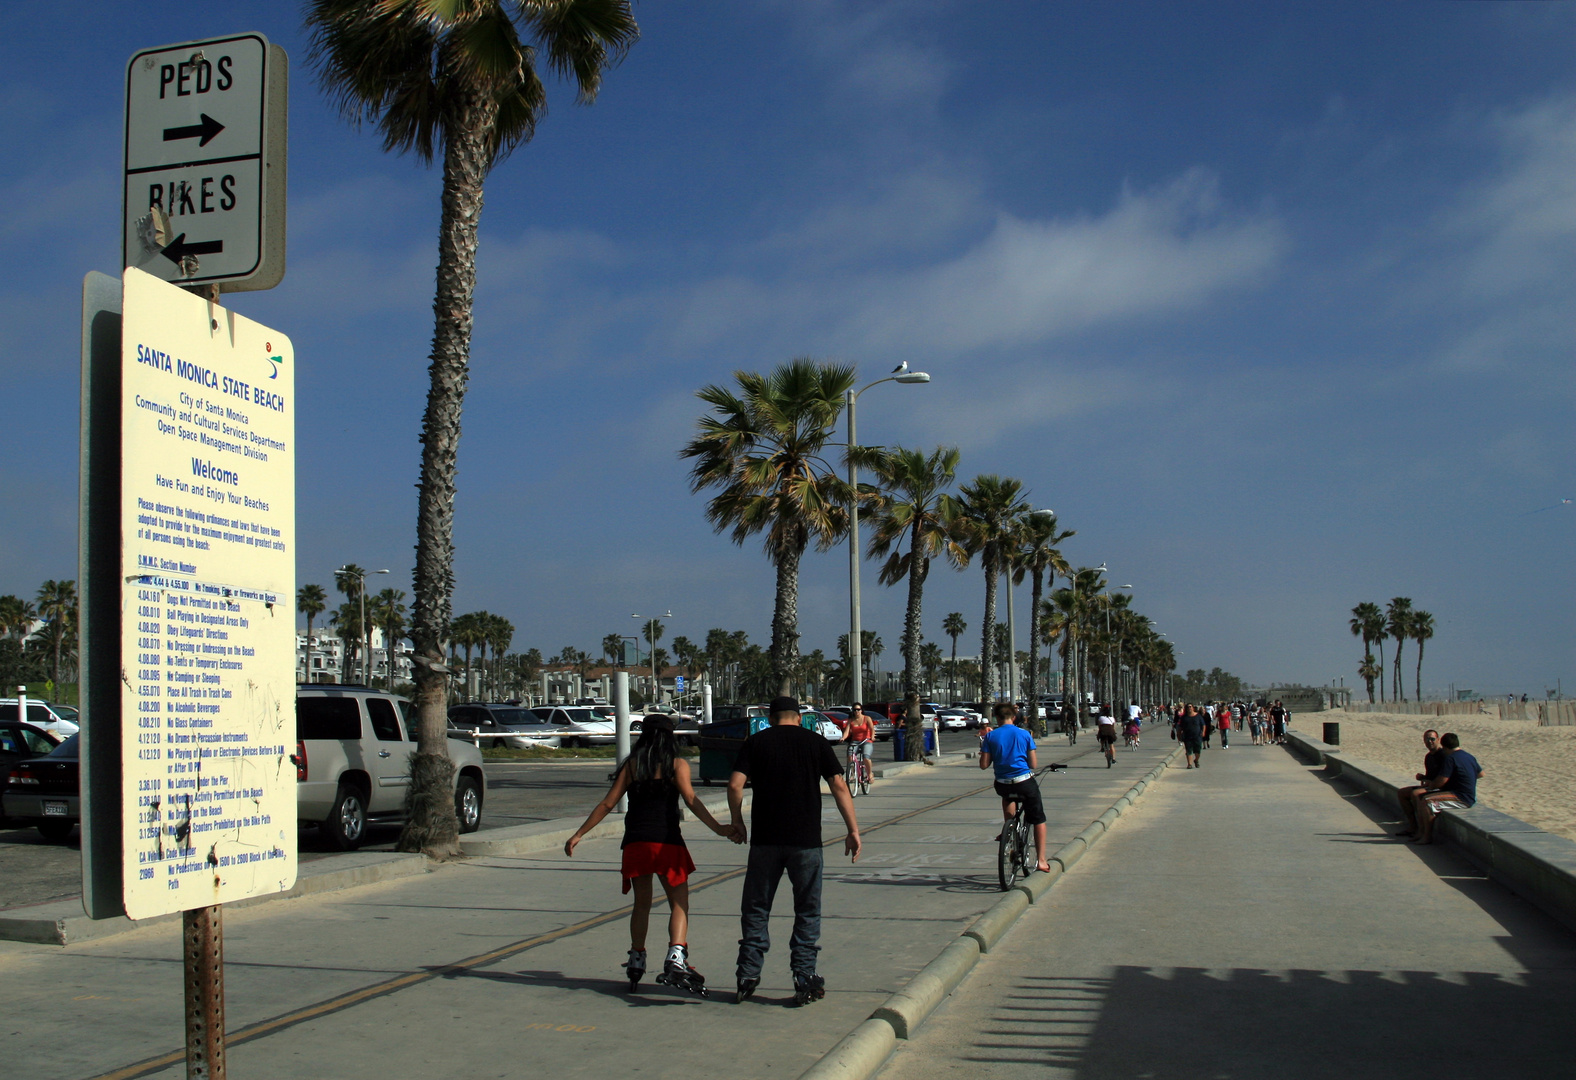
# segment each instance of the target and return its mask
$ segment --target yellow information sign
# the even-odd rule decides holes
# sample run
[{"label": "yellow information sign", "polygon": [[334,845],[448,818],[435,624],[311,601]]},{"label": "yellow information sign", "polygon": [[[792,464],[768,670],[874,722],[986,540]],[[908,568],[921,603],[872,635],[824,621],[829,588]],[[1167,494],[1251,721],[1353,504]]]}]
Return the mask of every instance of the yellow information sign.
[{"label": "yellow information sign", "polygon": [[123,277],[121,522],[122,528],[122,805],[125,912],[138,919],[286,890],[296,879],[295,660],[295,416],[293,347],[287,337],[133,267]]}]

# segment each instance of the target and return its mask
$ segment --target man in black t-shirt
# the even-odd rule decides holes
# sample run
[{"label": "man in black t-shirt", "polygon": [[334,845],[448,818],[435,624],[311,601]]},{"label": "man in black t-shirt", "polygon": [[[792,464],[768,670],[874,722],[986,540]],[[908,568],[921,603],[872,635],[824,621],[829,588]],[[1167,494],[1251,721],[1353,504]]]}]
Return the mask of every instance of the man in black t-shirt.
[{"label": "man in black t-shirt", "polygon": [[821,780],[826,780],[847,828],[844,851],[857,861],[861,845],[853,804],[832,746],[819,734],[802,727],[799,703],[791,697],[778,697],[768,706],[771,726],[747,738],[736,759],[727,790],[733,825],[741,828],[744,783],[753,785],[749,856],[741,901],[741,937],[738,957],[736,1003],[747,1000],[759,984],[764,957],[769,948],[768,922],[775,892],[785,872],[793,891],[795,918],[790,944],[790,965],[794,979],[796,1003],[801,1005],[825,996],[824,981],[816,972],[822,891]]}]

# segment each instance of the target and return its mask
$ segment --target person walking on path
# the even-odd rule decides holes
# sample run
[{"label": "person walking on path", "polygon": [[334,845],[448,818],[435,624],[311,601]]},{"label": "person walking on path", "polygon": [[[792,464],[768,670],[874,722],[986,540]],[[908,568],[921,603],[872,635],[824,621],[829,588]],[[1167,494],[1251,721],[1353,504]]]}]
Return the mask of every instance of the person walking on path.
[{"label": "person walking on path", "polygon": [[659,981],[696,992],[704,988],[704,978],[689,963],[687,944],[688,904],[688,876],[696,869],[681,833],[678,806],[680,798],[701,822],[717,834],[742,844],[746,836],[741,826],[721,826],[700,801],[692,787],[688,762],[678,755],[672,719],[659,713],[646,716],[639,740],[630,755],[619,768],[608,793],[592,810],[584,823],[564,844],[565,855],[572,857],[582,838],[611,812],[626,793],[629,797],[622,844],[623,892],[635,891],[630,920],[631,945],[625,967],[632,991],[646,972],[646,939],[653,898],[653,876],[660,877],[670,907],[668,948]]},{"label": "person walking on path", "polygon": [[1223,750],[1229,748],[1229,733],[1232,727],[1234,716],[1231,705],[1223,703],[1217,715],[1217,719],[1221,740],[1221,746]]},{"label": "person walking on path", "polygon": [[[1036,745],[1031,733],[1016,725],[1016,708],[1011,704],[999,703],[992,709],[999,726],[990,731],[983,742],[978,764],[980,769],[994,768],[994,790],[1001,797],[1004,821],[1011,822],[1019,803],[1023,806],[1026,821],[1033,829],[1037,859],[1036,870],[1048,873],[1050,868],[1046,858],[1046,819],[1039,787],[1033,775],[1038,768]],[[1062,766],[1052,765],[1053,770]]]},{"label": "person walking on path", "polygon": [[1190,704],[1186,706],[1176,721],[1176,732],[1178,740],[1183,744],[1188,769],[1200,767],[1202,744],[1205,725],[1205,720],[1196,706]]},{"label": "person walking on path", "polygon": [[736,1004],[750,999],[759,984],[764,958],[770,946],[768,922],[777,888],[785,872],[792,888],[795,918],[790,943],[790,966],[794,981],[795,1003],[801,1006],[825,996],[824,979],[816,970],[820,924],[823,865],[820,782],[825,779],[847,829],[843,850],[856,862],[862,847],[853,802],[834,751],[825,739],[801,726],[800,705],[793,697],[777,697],[768,707],[770,726],[744,740],[728,783],[728,800],[734,828],[742,831],[743,785],[749,780],[753,789],[749,855],[741,900],[741,934],[737,964]]},{"label": "person walking on path", "polygon": [[1111,706],[1107,703],[1103,703],[1100,707],[1097,719],[1097,740],[1109,768],[1115,764],[1115,752],[1114,748],[1117,735],[1116,723]]}]

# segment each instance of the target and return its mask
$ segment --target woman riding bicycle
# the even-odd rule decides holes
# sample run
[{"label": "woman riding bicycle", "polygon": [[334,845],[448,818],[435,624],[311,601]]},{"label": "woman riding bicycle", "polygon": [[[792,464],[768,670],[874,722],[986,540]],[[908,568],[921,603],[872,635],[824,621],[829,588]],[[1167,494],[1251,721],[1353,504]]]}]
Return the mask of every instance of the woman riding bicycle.
[{"label": "woman riding bicycle", "polygon": [[875,727],[873,721],[863,713],[861,703],[855,702],[852,706],[852,713],[841,741],[849,744],[847,753],[850,764],[857,762],[857,768],[862,775],[855,778],[868,782],[872,768],[872,761],[875,739]]}]

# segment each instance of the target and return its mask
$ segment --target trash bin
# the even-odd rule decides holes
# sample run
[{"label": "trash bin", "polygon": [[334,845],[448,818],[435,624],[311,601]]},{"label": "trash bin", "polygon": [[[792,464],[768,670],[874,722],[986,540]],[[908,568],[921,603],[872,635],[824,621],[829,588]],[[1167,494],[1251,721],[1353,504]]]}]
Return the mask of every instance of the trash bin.
[{"label": "trash bin", "polygon": [[[903,725],[895,725],[891,741],[894,748],[894,761],[906,761],[906,731]],[[924,745],[926,754],[934,754],[936,750],[936,733],[933,727],[927,726],[924,731]]]},{"label": "trash bin", "polygon": [[1340,745],[1340,726],[1338,722],[1323,722],[1323,740],[1327,745],[1336,746]]},{"label": "trash bin", "polygon": [[732,774],[734,762],[746,736],[751,733],[751,718],[739,718],[701,726],[697,741],[700,749],[699,772],[702,783],[708,785],[714,781],[726,783]]}]

